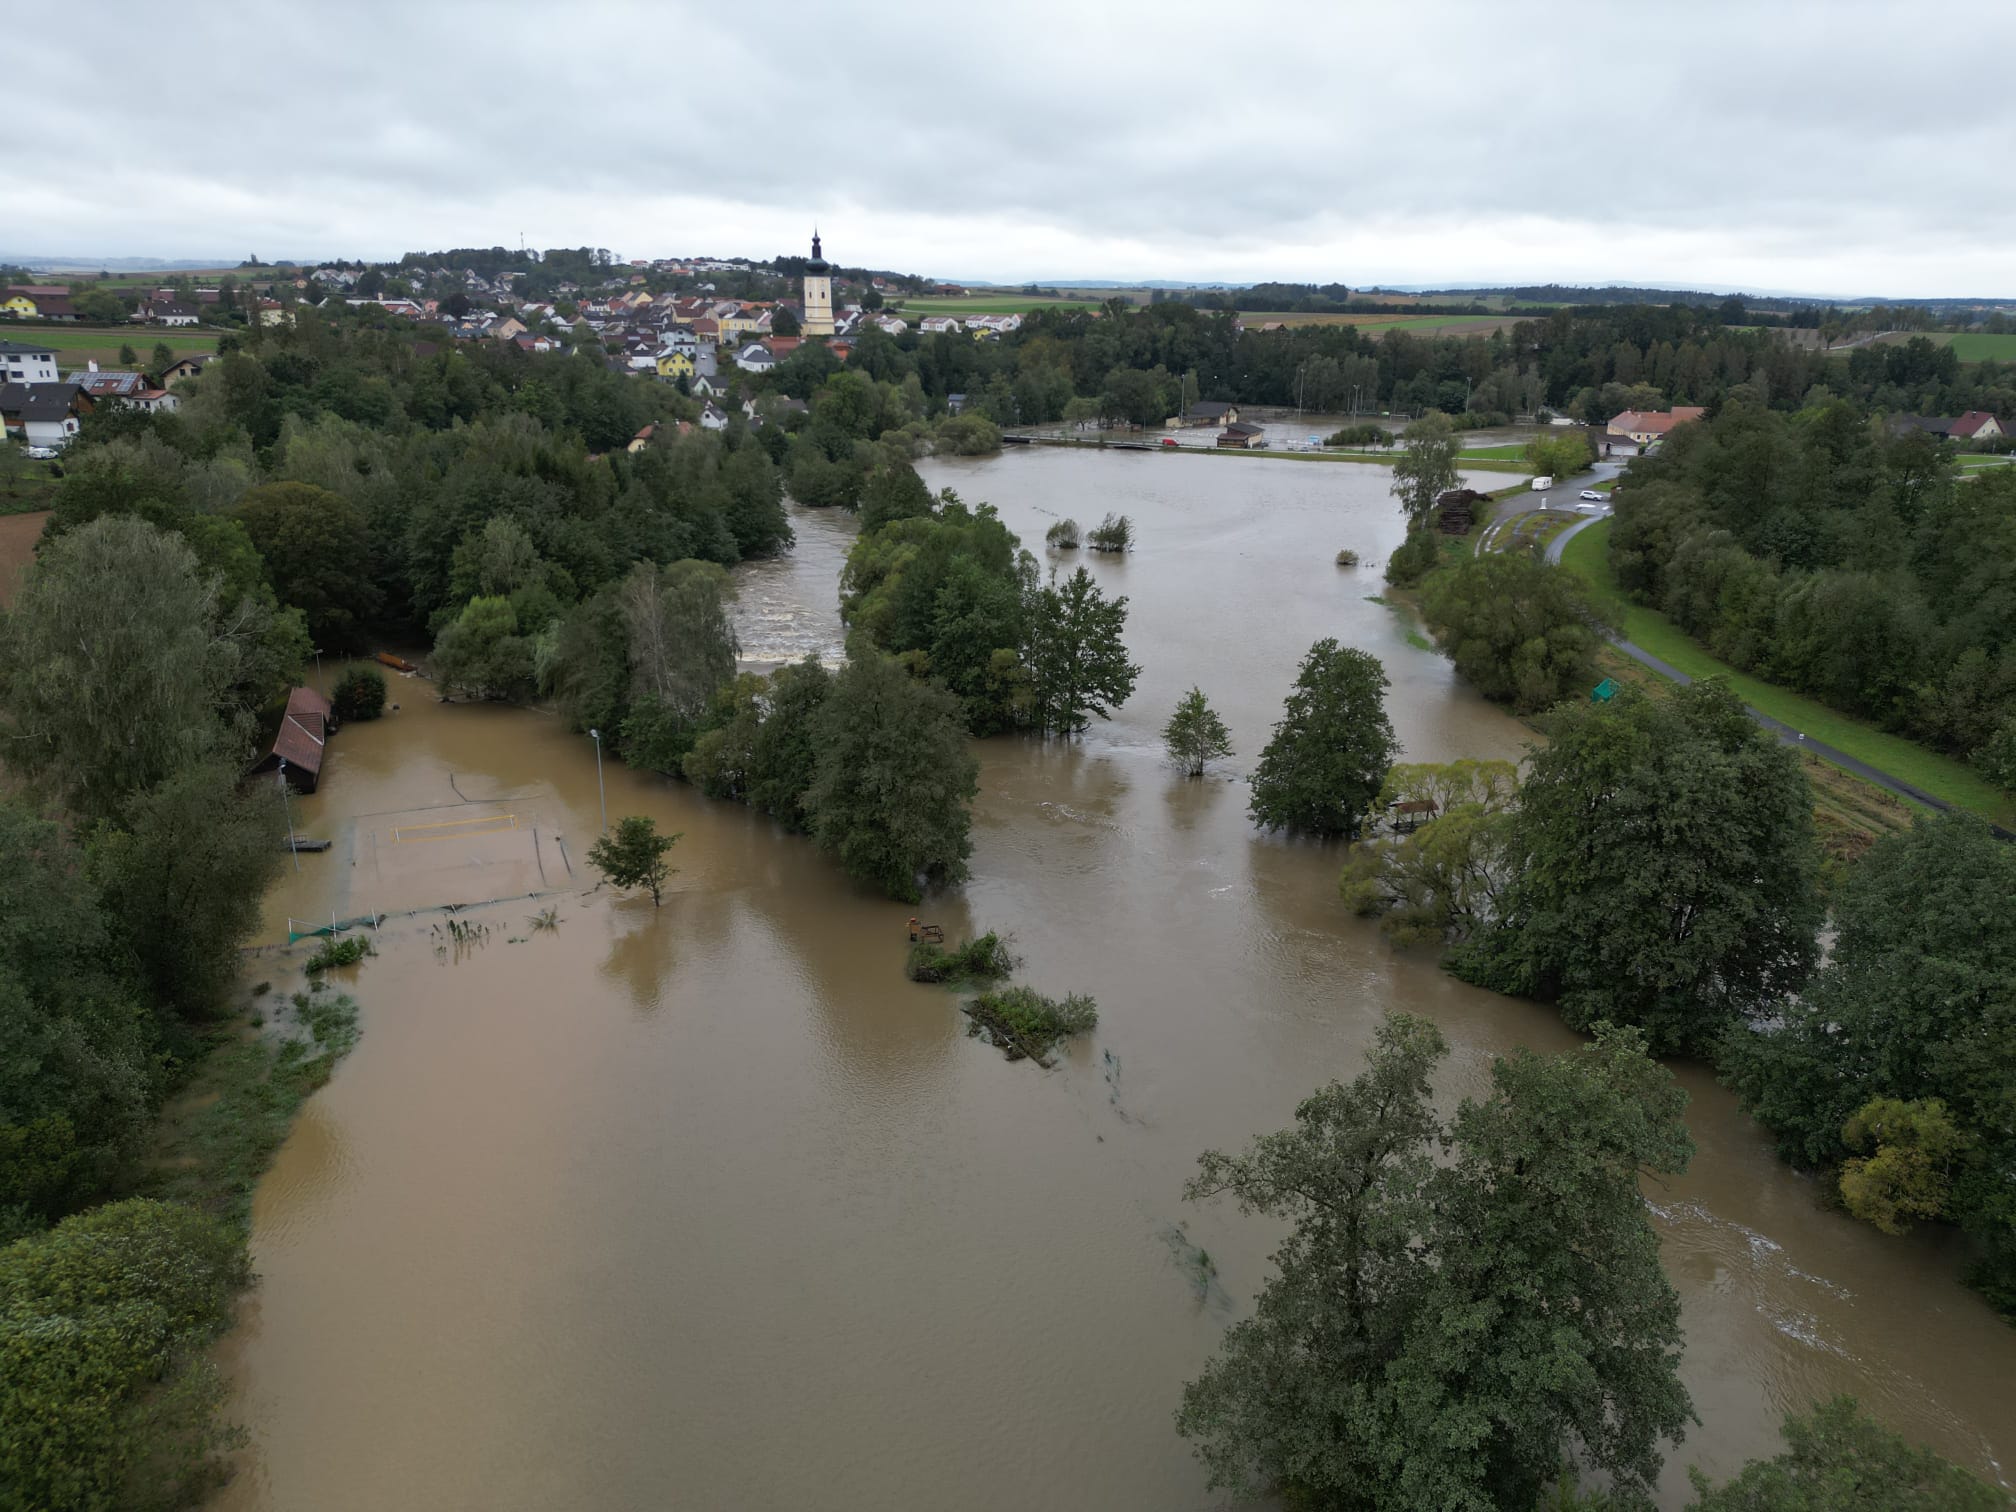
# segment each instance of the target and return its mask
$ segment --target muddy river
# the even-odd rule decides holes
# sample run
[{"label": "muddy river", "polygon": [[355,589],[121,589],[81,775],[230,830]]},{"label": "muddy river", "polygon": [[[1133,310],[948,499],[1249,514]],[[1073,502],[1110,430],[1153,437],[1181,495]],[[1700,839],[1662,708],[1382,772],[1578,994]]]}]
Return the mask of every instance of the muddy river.
[{"label": "muddy river", "polygon": [[[667,900],[583,896],[600,807],[594,746],[536,711],[436,705],[424,684],[394,681],[398,712],[335,738],[319,795],[293,803],[298,827],[335,843],[275,889],[268,924],[379,913],[378,956],[351,972],[365,1014],[363,1042],[305,1113],[256,1199],[254,1251],[262,1280],[221,1352],[254,1444],[218,1506],[233,1509],[1025,1508],[1178,1509],[1220,1506],[1170,1421],[1179,1393],[1265,1278],[1271,1227],[1178,1198],[1198,1152],[1281,1126],[1318,1081],[1354,1074],[1382,1009],[1430,1015],[1455,1046],[1441,1088],[1451,1098],[1483,1087],[1493,1053],[1572,1042],[1549,1012],[1466,988],[1338,908],[1335,849],[1262,837],[1246,821],[1242,782],[1310,642],[1333,635],[1385,660],[1395,725],[1414,759],[1516,755],[1525,731],[1469,694],[1375,594],[1378,569],[1333,566],[1343,545],[1378,563],[1401,535],[1383,468],[1273,461],[1038,451],[928,467],[929,481],[993,503],[1028,542],[1058,516],[1134,515],[1140,549],[1091,569],[1132,603],[1128,639],[1144,669],[1136,699],[1079,746],[984,742],[971,884],[922,910],[953,931],[1009,930],[1035,986],[1096,996],[1102,1024],[1047,1073],[966,1039],[951,997],[902,980],[906,907],[864,894],[803,841],[680,786],[606,767],[608,813],[648,812],[682,836]],[[1665,1504],[1681,1506],[1689,1461],[1719,1476],[1775,1446],[1780,1412],[1849,1390],[1898,1427],[1992,1476],[2016,1473],[2016,1336],[1956,1281],[1957,1256],[1930,1240],[1891,1240],[1824,1210],[1705,1073],[1683,1065],[1699,1156],[1687,1177],[1648,1194],[1685,1310],[1686,1376],[1703,1423],[1669,1459]],[[834,585],[853,522],[800,511],[792,556],[743,570],[738,622],[751,658],[838,653]],[[1193,682],[1225,713],[1239,753],[1218,780],[1181,782],[1160,763],[1156,729]],[[1219,1279],[1200,1295],[1181,1261],[1190,1244],[1208,1249]],[[258,963],[284,985],[287,956]]]}]

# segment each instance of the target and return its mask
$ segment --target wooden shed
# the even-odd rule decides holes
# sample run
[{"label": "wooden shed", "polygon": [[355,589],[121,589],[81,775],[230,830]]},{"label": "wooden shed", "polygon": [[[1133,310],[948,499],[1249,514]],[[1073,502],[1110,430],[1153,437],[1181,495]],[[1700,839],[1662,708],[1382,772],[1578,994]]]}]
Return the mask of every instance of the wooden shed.
[{"label": "wooden shed", "polygon": [[283,760],[285,780],[299,793],[313,793],[317,787],[327,739],[334,725],[331,705],[323,695],[305,686],[293,688],[270,750],[251,769],[249,775],[256,776],[279,769]]}]

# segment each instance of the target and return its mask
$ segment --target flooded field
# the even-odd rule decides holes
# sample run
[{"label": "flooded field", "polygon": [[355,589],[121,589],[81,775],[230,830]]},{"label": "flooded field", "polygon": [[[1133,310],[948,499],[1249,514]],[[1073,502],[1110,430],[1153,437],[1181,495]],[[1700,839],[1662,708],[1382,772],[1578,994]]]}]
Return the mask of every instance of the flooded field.
[{"label": "flooded field", "polygon": [[[1047,1073],[965,1038],[952,997],[902,979],[906,907],[862,893],[805,842],[679,786],[606,766],[608,814],[648,813],[682,836],[667,902],[593,895],[582,858],[601,821],[594,746],[540,712],[436,704],[426,683],[394,680],[395,713],[335,737],[320,794],[293,805],[298,827],[337,842],[274,890],[265,935],[284,940],[287,919],[382,913],[378,956],[353,971],[364,1040],[306,1112],[257,1197],[254,1250],[262,1280],[221,1352],[254,1443],[219,1508],[303,1512],[413,1506],[489,1512],[686,1507],[1197,1509],[1221,1506],[1170,1423],[1179,1393],[1262,1283],[1275,1232],[1222,1207],[1187,1209],[1178,1195],[1199,1151],[1281,1126],[1318,1081],[1354,1074],[1381,1011],[1395,1006],[1435,1018],[1455,1046],[1442,1089],[1450,1099],[1482,1088],[1494,1052],[1572,1043],[1551,1013],[1464,987],[1338,908],[1336,849],[1261,837],[1246,820],[1243,782],[1309,643],[1333,635],[1385,660],[1394,722],[1413,759],[1516,755],[1527,732],[1468,693],[1372,594],[1401,526],[1379,468],[1054,451],[929,465],[927,481],[994,504],[1027,542],[1057,516],[1133,515],[1140,549],[1087,564],[1130,603],[1129,641],[1144,670],[1136,699],[1079,746],[983,742],[972,883],[922,910],[950,932],[1008,930],[1036,987],[1094,994],[1102,1024]],[[1778,1414],[1850,1390],[1892,1424],[1991,1476],[2016,1463],[2016,1336],[1956,1281],[1954,1255],[1828,1214],[1703,1071],[1683,1065],[1700,1153],[1688,1176],[1648,1195],[1685,1311],[1687,1379],[1704,1423],[1669,1460],[1665,1504],[1683,1505],[1688,1462],[1720,1476],[1775,1446]],[[751,660],[839,652],[834,586],[853,522],[794,510],[796,553],[743,571],[738,628]],[[1184,783],[1161,765],[1156,731],[1192,682],[1223,710],[1238,749],[1227,776]],[[1185,1242],[1208,1248],[1219,1279],[1200,1296],[1174,1256]],[[1336,569],[1344,545],[1375,566]]]}]

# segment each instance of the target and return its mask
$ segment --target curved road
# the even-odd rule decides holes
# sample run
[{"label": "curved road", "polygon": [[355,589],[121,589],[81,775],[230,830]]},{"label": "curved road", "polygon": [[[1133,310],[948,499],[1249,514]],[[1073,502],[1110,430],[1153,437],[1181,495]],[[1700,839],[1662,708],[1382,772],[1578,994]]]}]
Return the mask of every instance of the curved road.
[{"label": "curved road", "polygon": [[[1794,728],[1747,705],[1744,710],[1753,721],[1774,733],[1781,742],[1796,746],[1880,788],[1933,809],[1948,810],[1951,804],[1822,742],[1810,739]],[[1694,679],[1626,639],[1611,636],[1613,643],[1627,656],[1660,675],[1684,686]],[[1609,517],[1607,512],[1572,525],[1555,538],[1547,547],[1547,561],[1558,564],[1569,541],[1582,531]],[[1996,833],[2012,838],[1998,827]]]}]

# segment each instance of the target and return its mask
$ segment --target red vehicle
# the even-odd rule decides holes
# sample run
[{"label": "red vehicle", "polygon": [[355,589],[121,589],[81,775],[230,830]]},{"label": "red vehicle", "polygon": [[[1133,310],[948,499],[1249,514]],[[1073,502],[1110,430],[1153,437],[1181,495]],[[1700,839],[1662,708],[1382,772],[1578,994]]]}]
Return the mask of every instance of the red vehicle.
[{"label": "red vehicle", "polygon": [[1163,437],[1161,440],[1161,446],[1173,448],[1180,444],[1172,437]]}]

